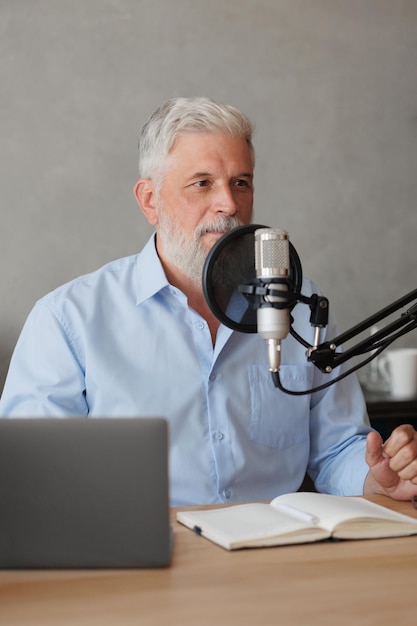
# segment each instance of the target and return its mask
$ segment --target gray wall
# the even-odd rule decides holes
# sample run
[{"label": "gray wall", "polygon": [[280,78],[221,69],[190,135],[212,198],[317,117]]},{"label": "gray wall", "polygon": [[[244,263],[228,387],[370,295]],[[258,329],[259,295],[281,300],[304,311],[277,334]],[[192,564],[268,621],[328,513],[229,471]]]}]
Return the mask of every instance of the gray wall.
[{"label": "gray wall", "polygon": [[[24,321],[35,300],[54,287],[109,260],[140,250],[151,231],[137,208],[131,191],[136,178],[136,134],[152,109],[164,99],[178,95],[208,95],[242,108],[256,123],[256,221],[287,228],[302,261],[304,274],[314,278],[329,296],[333,313],[344,330],[417,286],[417,212],[415,208],[417,193],[417,0],[0,0],[0,175],[1,179],[0,388],[13,347]],[[417,345],[417,333],[411,334],[407,342]]]}]

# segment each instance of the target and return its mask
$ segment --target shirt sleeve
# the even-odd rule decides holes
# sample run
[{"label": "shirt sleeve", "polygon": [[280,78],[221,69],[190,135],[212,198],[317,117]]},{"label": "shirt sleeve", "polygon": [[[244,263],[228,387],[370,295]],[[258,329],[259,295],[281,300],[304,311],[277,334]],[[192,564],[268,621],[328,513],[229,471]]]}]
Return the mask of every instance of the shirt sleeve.
[{"label": "shirt sleeve", "polygon": [[365,461],[366,447],[366,436],[371,430],[365,402],[359,383],[355,374],[351,374],[330,387],[323,393],[318,393],[312,403],[310,415],[310,458],[309,471],[315,482],[316,488],[320,491],[337,495],[362,495],[364,482],[369,469]]},{"label": "shirt sleeve", "polygon": [[[310,396],[309,419],[309,439],[310,447],[308,471],[318,491],[339,495],[363,495],[363,486],[369,468],[365,460],[367,435],[372,429],[369,422],[365,400],[355,372],[343,377],[354,366],[350,360],[335,368],[330,374],[321,372],[319,368],[312,366],[313,380],[310,388],[314,390]],[[307,308],[298,305],[293,309],[294,327],[301,336],[308,337],[311,332],[311,326],[306,314]],[[340,334],[337,325],[330,314],[326,328],[322,330],[321,342],[330,341]],[[309,295],[313,293],[322,294],[315,284],[306,279],[303,285],[303,293]],[[297,347],[297,356],[291,356],[296,362],[306,360]]]},{"label": "shirt sleeve", "polygon": [[5,417],[78,416],[88,415],[88,407],[86,399],[84,369],[75,346],[75,338],[71,336],[70,331],[50,308],[41,300],[36,305],[28,317],[14,350],[0,403],[0,415]]}]

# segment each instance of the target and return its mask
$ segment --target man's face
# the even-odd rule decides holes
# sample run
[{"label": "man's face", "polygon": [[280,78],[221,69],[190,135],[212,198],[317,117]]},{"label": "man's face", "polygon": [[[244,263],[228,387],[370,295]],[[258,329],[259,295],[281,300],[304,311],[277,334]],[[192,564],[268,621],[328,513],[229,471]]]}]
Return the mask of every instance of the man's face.
[{"label": "man's face", "polygon": [[204,261],[210,249],[222,235],[238,225],[250,223],[252,217],[253,197],[253,166],[249,148],[245,140],[220,133],[184,133],[177,140],[168,158],[166,170],[158,197],[157,208],[157,249],[162,261],[173,265],[195,280],[200,280]]}]

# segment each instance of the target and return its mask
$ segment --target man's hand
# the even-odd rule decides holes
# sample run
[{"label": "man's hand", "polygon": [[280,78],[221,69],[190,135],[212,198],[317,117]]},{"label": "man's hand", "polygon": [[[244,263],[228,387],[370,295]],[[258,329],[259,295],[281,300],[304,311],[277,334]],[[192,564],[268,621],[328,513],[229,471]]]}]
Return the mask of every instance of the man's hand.
[{"label": "man's hand", "polygon": [[417,433],[411,425],[401,425],[394,430],[384,444],[380,435],[376,432],[369,433],[367,440],[366,461],[370,468],[364,486],[364,495],[381,494],[387,495],[397,500],[410,500],[417,492]]}]

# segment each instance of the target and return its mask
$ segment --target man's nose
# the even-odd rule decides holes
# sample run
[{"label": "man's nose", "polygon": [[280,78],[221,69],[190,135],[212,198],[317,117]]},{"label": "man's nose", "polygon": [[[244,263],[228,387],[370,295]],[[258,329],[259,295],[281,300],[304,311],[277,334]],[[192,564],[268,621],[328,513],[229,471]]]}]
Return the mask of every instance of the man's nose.
[{"label": "man's nose", "polygon": [[215,208],[216,212],[223,213],[227,215],[236,215],[238,207],[232,188],[228,185],[222,185],[219,189],[216,197]]}]

